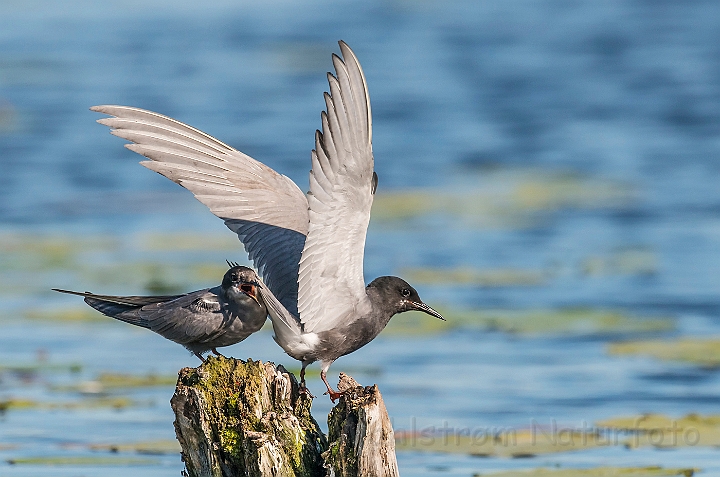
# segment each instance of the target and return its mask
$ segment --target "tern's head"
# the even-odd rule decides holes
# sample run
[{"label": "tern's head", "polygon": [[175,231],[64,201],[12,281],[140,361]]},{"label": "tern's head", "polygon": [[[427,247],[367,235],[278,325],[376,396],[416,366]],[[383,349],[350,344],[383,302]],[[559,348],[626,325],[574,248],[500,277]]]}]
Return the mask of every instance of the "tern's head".
[{"label": "tern's head", "polygon": [[385,276],[377,278],[367,286],[368,290],[372,289],[377,301],[380,302],[376,304],[389,311],[393,314],[408,311],[421,311],[440,319],[445,320],[439,313],[421,300],[416,290],[404,280],[398,277],[390,276]]},{"label": "tern's head", "polygon": [[255,271],[248,267],[232,264],[231,268],[224,275],[221,287],[230,297],[238,297],[242,294],[254,300],[259,306],[258,290],[261,286],[259,279]]}]

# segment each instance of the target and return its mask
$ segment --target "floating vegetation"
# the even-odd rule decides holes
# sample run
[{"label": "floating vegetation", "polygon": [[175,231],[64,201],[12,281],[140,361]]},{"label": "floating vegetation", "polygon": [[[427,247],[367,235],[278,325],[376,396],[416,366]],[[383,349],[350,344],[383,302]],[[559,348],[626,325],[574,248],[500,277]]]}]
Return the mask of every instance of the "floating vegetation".
[{"label": "floating vegetation", "polygon": [[441,283],[445,285],[466,284],[487,287],[523,286],[537,286],[545,284],[547,280],[547,275],[544,271],[515,269],[493,269],[481,270],[465,267],[449,269],[424,267],[426,268],[409,268],[403,269],[401,274],[413,283],[426,284],[436,284]]},{"label": "floating vegetation", "polygon": [[647,248],[629,248],[616,251],[608,256],[594,256],[586,258],[581,265],[581,270],[583,274],[590,276],[619,275],[632,275],[649,276],[657,274],[659,270],[659,265],[657,255],[651,250]]},{"label": "floating vegetation", "polygon": [[159,375],[153,374],[139,375],[110,373],[101,373],[97,380],[104,388],[130,388],[145,387],[168,386],[174,386],[178,380],[177,375]]},{"label": "floating vegetation", "polygon": [[39,361],[33,364],[19,365],[4,365],[0,364],[0,373],[6,372],[18,375],[22,375],[37,374],[41,372],[50,372],[54,373],[63,372],[78,373],[82,371],[82,364],[78,363],[61,364],[55,363],[51,363],[39,360]]},{"label": "floating vegetation", "polygon": [[0,414],[4,413],[11,409],[26,409],[39,407],[37,401],[19,399],[9,399],[0,401]]},{"label": "floating vegetation", "polygon": [[578,469],[560,468],[538,468],[527,470],[514,470],[490,473],[479,473],[473,475],[477,477],[483,476],[488,477],[651,477],[678,476],[691,477],[699,469],[689,468],[664,468],[657,466],[650,467],[631,467],[627,468],[617,467],[602,467]]},{"label": "floating vegetation", "polygon": [[[181,293],[204,287],[217,285],[227,269],[225,258],[237,260],[243,254],[241,245],[233,233],[212,235],[188,233],[166,234],[143,234],[112,236],[92,236],[63,234],[39,236],[31,233],[0,233],[0,295],[9,296],[51,294],[50,289],[55,287],[85,290],[96,292],[138,294],[143,287],[143,293],[169,294]],[[188,252],[193,253],[188,260]]]},{"label": "floating vegetation", "polygon": [[713,367],[720,367],[720,339],[688,338],[682,338],[675,340],[651,340],[623,342],[610,344],[607,351],[612,355],[637,355],[650,356],[662,360],[677,361],[700,366]]},{"label": "floating vegetation", "polygon": [[[67,323],[99,323],[103,322],[107,323],[111,323],[115,320],[110,319],[93,309],[87,306],[80,307],[69,307],[57,309],[30,309],[23,312],[22,317],[31,320]],[[82,298],[78,297],[79,301]]]},{"label": "floating vegetation", "polygon": [[457,453],[485,457],[500,457],[523,458],[546,454],[581,450],[599,447],[605,447],[610,444],[604,439],[593,433],[579,431],[571,429],[564,429],[554,433],[541,431],[537,429],[527,430],[518,430],[510,428],[488,429],[482,428],[473,432],[468,428],[467,432],[436,434],[423,432],[415,433],[396,433],[396,449],[400,451],[414,451],[452,453]]},{"label": "floating vegetation", "polygon": [[177,440],[158,440],[154,441],[145,441],[117,444],[94,444],[89,447],[94,451],[101,451],[115,453],[132,453],[152,455],[173,454],[179,454],[182,450]]},{"label": "floating vegetation", "polygon": [[67,456],[46,456],[41,457],[31,457],[8,459],[6,462],[11,465],[61,466],[136,466],[159,465],[160,461],[150,458],[95,456],[79,456],[75,457]]},{"label": "floating vegetation", "polygon": [[393,317],[386,329],[390,332],[408,334],[429,333],[461,327],[500,331],[517,334],[532,335],[554,334],[559,335],[606,335],[655,333],[671,331],[675,328],[675,321],[670,318],[643,318],[626,315],[619,312],[587,309],[545,310],[526,310],[522,311],[504,310],[463,310],[438,308],[447,321],[421,319],[414,313],[406,313]]},{"label": "floating vegetation", "polygon": [[505,427],[452,430],[431,428],[413,432],[396,431],[396,446],[398,450],[455,453],[487,457],[504,457],[521,458],[553,453],[575,451],[601,447],[617,447],[634,448],[643,447],[670,448],[699,446],[720,447],[720,415],[703,416],[692,414],[676,419],[661,415],[648,414],[637,416],[612,418],[598,422],[592,429],[559,428],[555,425],[544,427],[533,425],[532,429],[516,429]]},{"label": "floating vegetation", "polygon": [[25,384],[36,382],[44,378],[46,374],[56,375],[63,373],[78,374],[82,369],[82,365],[74,363],[68,364],[59,364],[49,363],[43,360],[39,360],[35,364],[15,365],[0,365],[0,381],[8,378],[17,380]]},{"label": "floating vegetation", "polygon": [[163,251],[198,251],[203,252],[214,251],[233,252],[242,253],[242,246],[236,235],[229,231],[228,233],[215,235],[184,233],[169,234],[165,233],[162,234],[158,233],[148,234],[141,237],[141,245],[143,249],[154,252]]},{"label": "floating vegetation", "polygon": [[652,414],[646,414],[637,416],[612,418],[598,422],[596,426],[611,432],[622,432],[629,435],[622,443],[627,448],[647,447],[668,448],[700,446],[720,447],[720,415],[701,416],[696,414],[690,414],[677,419],[662,415]]},{"label": "floating vegetation", "polygon": [[9,399],[0,401],[0,414],[12,410],[25,410],[29,409],[50,410],[65,410],[88,409],[105,408],[118,409],[124,409],[142,404],[127,397],[98,397],[100,398],[84,399],[74,401],[56,402],[45,402],[21,399]]},{"label": "floating vegetation", "polygon": [[116,238],[107,236],[97,236],[91,237],[72,235],[56,235],[38,236],[33,234],[3,233],[0,237],[0,270],[42,271],[73,268],[78,265],[78,255],[100,251],[111,251],[118,248],[119,242]]},{"label": "floating vegetation", "polygon": [[556,174],[527,169],[523,170],[502,170],[494,173],[488,172],[465,191],[449,192],[444,189],[411,190],[380,193],[375,196],[372,219],[385,222],[409,220],[422,216],[436,214],[448,215],[460,218],[476,226],[491,228],[531,226],[537,213],[566,209],[590,209],[613,208],[625,205],[634,200],[635,193],[629,185],[623,183],[588,179],[573,174]]},{"label": "floating vegetation", "polygon": [[79,392],[85,394],[102,394],[114,390],[121,389],[155,387],[174,386],[177,381],[177,375],[158,375],[154,374],[138,375],[119,373],[102,373],[95,380],[85,381],[69,386],[59,386],[52,388],[57,391],[74,392]]}]

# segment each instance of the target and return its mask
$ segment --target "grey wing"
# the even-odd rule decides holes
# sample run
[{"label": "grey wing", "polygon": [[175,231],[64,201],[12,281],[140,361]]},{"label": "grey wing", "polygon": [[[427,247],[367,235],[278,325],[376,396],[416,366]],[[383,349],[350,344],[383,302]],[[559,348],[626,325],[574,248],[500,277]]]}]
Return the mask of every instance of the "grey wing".
[{"label": "grey wing", "polygon": [[322,132],[316,132],[316,146],[312,153],[312,166],[308,198],[310,225],[300,264],[298,306],[301,321],[306,332],[316,332],[331,329],[360,306],[367,306],[363,268],[365,240],[377,177],[374,172],[370,102],[365,78],[357,58],[344,42],[339,43],[344,60],[332,55],[337,77],[328,74],[330,93],[325,95],[327,111],[322,113]]},{"label": "grey wing", "polygon": [[212,338],[221,326],[224,318],[221,305],[217,294],[211,288],[190,293],[172,301],[148,305],[140,309],[138,315],[148,324],[148,328],[166,338],[181,344],[202,342]]},{"label": "grey wing", "polygon": [[189,190],[232,230],[236,232],[265,282],[285,306],[296,314],[298,271],[298,265],[308,229],[308,204],[304,193],[287,177],[197,129],[160,114],[132,107],[106,105],[92,107],[91,110],[112,116],[97,121],[111,128],[111,133],[132,142],[125,147],[151,159],[140,163]]}]

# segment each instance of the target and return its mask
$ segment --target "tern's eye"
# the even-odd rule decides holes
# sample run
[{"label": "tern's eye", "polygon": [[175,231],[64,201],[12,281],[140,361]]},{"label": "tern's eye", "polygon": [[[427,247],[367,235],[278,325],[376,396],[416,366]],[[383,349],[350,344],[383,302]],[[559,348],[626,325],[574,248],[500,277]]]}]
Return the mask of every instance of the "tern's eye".
[{"label": "tern's eye", "polygon": [[239,277],[236,273],[234,273],[231,275],[231,279],[233,282],[238,281]]},{"label": "tern's eye", "polygon": [[407,288],[403,288],[401,291],[401,295],[406,298],[410,296],[411,295],[411,291]]}]

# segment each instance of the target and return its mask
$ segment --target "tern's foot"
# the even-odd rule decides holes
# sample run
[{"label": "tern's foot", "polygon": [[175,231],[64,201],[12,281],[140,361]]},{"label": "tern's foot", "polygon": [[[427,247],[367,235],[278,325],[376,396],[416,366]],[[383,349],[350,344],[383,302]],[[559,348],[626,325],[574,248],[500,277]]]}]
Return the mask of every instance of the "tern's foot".
[{"label": "tern's foot", "polygon": [[345,394],[345,391],[339,392],[334,391],[330,388],[328,388],[328,392],[327,390],[323,395],[329,395],[330,398],[333,403],[338,399]]},{"label": "tern's foot", "polygon": [[309,398],[313,399],[316,397],[315,396],[311,394],[309,390],[306,386],[305,383],[300,383],[299,388],[299,393],[307,395]]}]

